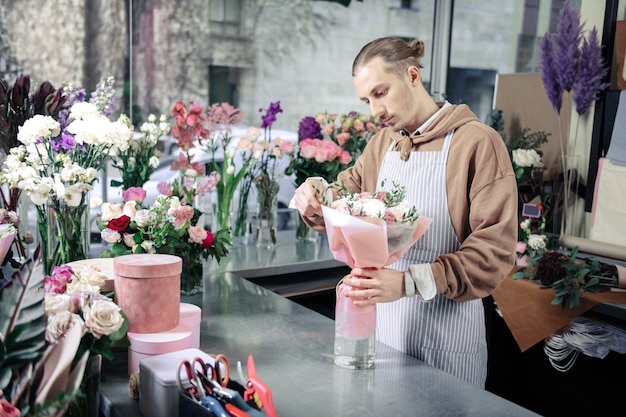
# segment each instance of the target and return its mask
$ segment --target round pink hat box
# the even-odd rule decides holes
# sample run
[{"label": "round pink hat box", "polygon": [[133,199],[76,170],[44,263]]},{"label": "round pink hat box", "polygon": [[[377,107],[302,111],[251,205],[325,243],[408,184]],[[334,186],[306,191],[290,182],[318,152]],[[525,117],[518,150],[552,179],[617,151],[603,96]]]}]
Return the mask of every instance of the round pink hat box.
[{"label": "round pink hat box", "polygon": [[187,349],[192,347],[192,329],[181,322],[179,325],[167,331],[156,333],[138,333],[126,332],[130,345],[128,352],[128,374],[130,375],[139,371],[139,367],[141,360],[153,356]]},{"label": "round pink hat box", "polygon": [[174,328],[179,324],[180,308],[180,276],[182,269],[182,259],[177,256],[162,254],[131,254],[114,258],[115,292],[116,303],[122,308],[128,319],[128,332],[135,333],[154,333],[166,331]]},{"label": "round pink hat box", "polygon": [[201,308],[195,305],[188,303],[180,303],[180,323],[187,325],[192,329],[192,348],[200,348],[200,332],[201,312]]}]

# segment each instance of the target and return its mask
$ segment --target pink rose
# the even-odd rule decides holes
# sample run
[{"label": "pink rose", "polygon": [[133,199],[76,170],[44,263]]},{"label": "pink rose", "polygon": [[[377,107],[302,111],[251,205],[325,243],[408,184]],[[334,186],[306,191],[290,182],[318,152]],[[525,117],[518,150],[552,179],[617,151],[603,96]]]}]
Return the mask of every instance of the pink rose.
[{"label": "pink rose", "polygon": [[516,252],[520,254],[521,254],[525,253],[527,246],[527,244],[521,241],[518,241],[516,245]]},{"label": "pink rose", "polygon": [[136,201],[137,203],[141,203],[146,197],[147,193],[143,188],[139,187],[131,187],[129,188],[123,192],[123,198],[125,202],[130,201]]},{"label": "pink rose", "polygon": [[351,134],[347,132],[343,132],[336,135],[336,138],[339,144],[343,146],[344,145],[351,139]]},{"label": "pink rose", "polygon": [[345,165],[350,163],[353,159],[350,153],[348,153],[350,152],[343,150],[339,156],[339,160],[341,164]]},{"label": "pink rose", "polygon": [[172,193],[171,186],[166,182],[162,181],[157,184],[157,189],[159,193],[168,197],[172,197]]},{"label": "pink rose", "polygon": [[20,417],[21,413],[19,409],[18,409],[5,399],[0,399],[0,417]]},{"label": "pink rose", "polygon": [[44,285],[44,291],[52,293],[62,294],[66,292],[67,286],[72,280],[73,270],[70,266],[66,265],[62,265],[60,266],[53,266],[52,273],[49,277],[45,278]]},{"label": "pink rose", "polygon": [[324,134],[329,135],[333,133],[336,127],[335,128],[335,124],[331,123],[329,123],[324,126],[322,130]]}]

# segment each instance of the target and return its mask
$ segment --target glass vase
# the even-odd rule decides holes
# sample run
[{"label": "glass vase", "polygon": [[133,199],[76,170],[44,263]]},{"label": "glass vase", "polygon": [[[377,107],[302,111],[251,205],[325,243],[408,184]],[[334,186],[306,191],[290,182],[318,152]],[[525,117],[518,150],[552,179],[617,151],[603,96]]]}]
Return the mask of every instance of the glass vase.
[{"label": "glass vase", "polygon": [[66,201],[52,197],[45,204],[38,206],[38,227],[39,235],[42,245],[42,257],[45,275],[51,274],[53,266],[59,266],[71,262],[88,258],[90,246],[89,192],[84,192],[81,196],[81,202],[75,206],[68,205]]},{"label": "glass vase", "polygon": [[102,361],[102,355],[96,354],[89,357],[86,364],[84,375],[79,388],[81,395],[69,405],[65,415],[68,417],[98,417],[100,414],[100,389]]},{"label": "glass vase", "polygon": [[270,249],[274,247],[277,241],[277,219],[278,205],[277,198],[278,184],[276,183],[266,189],[257,186],[257,194],[258,208],[255,223],[255,231],[256,247],[261,248]]},{"label": "glass vase", "polygon": [[341,281],[338,285],[336,290],[335,329],[334,352],[334,363],[340,367],[350,369],[368,369],[374,367],[375,348],[376,342],[375,334],[376,322],[376,305],[362,306],[356,306],[352,299],[346,297],[345,292],[353,289]]},{"label": "glass vase", "polygon": [[318,241],[319,233],[313,230],[307,225],[299,214],[297,214],[298,222],[296,230],[296,240],[299,242],[307,242],[314,243]]},{"label": "glass vase", "polygon": [[187,296],[196,294],[202,292],[203,286],[203,258],[198,254],[187,253],[181,256],[182,260],[181,285],[180,286],[181,295],[185,295]]}]

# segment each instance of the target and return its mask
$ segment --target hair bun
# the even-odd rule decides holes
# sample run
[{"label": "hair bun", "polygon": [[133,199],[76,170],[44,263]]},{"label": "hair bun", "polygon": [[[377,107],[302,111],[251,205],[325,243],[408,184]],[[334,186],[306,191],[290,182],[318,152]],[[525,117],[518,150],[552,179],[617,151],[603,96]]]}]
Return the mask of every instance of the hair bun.
[{"label": "hair bun", "polygon": [[414,54],[414,56],[418,58],[422,58],[424,56],[424,52],[425,48],[424,47],[424,43],[422,40],[414,39],[409,43],[409,47],[413,50]]}]

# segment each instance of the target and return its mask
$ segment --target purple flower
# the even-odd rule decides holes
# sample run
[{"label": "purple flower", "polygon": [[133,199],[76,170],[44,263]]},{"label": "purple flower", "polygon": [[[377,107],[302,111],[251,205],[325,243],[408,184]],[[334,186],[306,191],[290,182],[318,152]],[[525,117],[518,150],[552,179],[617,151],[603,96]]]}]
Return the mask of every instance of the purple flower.
[{"label": "purple flower", "polygon": [[299,124],[298,135],[299,140],[308,139],[308,138],[315,139],[319,139],[323,138],[320,125],[315,118],[310,116],[306,116],[301,120]]},{"label": "purple flower", "polygon": [[553,43],[550,34],[546,34],[541,41],[540,46],[540,52],[541,76],[545,92],[552,106],[556,113],[559,113],[562,105],[562,97],[563,89],[559,83],[553,57]]},{"label": "purple flower", "polygon": [[580,67],[578,77],[574,85],[574,91],[573,98],[576,105],[576,110],[579,115],[585,114],[597,97],[598,92],[608,87],[608,83],[602,82],[608,71],[608,67],[605,64],[601,54],[601,47],[598,39],[596,26],[590,32],[587,38],[583,40],[581,51]]},{"label": "purple flower", "polygon": [[[282,112],[280,105],[280,101],[275,102],[271,103],[266,113],[265,116],[262,116],[262,121],[261,128],[266,128],[271,127],[276,120],[276,114]],[[262,109],[259,110],[262,111]]]},{"label": "purple flower", "polygon": [[579,52],[578,48],[582,37],[582,25],[579,23],[580,17],[578,10],[570,4],[570,0],[567,0],[560,14],[556,32],[553,39],[554,47],[553,51],[554,61],[554,66],[558,80],[563,90],[568,91],[572,89],[578,75],[579,59]]}]

